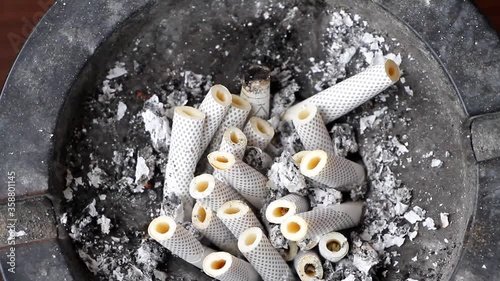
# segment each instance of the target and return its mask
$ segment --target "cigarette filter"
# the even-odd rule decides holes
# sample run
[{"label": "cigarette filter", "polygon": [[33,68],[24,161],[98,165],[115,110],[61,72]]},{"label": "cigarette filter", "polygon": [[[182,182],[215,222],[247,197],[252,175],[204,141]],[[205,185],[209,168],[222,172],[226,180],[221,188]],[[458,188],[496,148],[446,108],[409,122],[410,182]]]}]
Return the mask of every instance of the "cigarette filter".
[{"label": "cigarette filter", "polygon": [[269,122],[261,118],[257,117],[251,117],[243,129],[244,134],[247,136],[248,141],[248,145],[251,146],[257,147],[261,149],[265,149],[271,141],[275,133],[274,129]]},{"label": "cigarette filter", "polygon": [[219,175],[223,177],[227,183],[235,189],[256,208],[261,208],[264,200],[267,196],[268,189],[267,184],[268,178],[241,160],[235,158],[232,153],[216,151],[209,154],[208,157],[209,162]]},{"label": "cigarette filter", "polygon": [[210,254],[204,259],[203,264],[203,271],[209,276],[218,280],[223,281],[257,281],[261,280],[259,275],[252,266],[252,265],[247,262],[236,257],[226,252],[215,252]]},{"label": "cigarette filter", "polygon": [[238,245],[239,249],[260,275],[264,281],[287,281],[295,279],[291,271],[286,262],[272,245],[261,229],[257,227],[253,227],[244,231],[238,238]]},{"label": "cigarette filter", "polygon": [[244,127],[246,121],[251,109],[251,105],[248,101],[241,97],[236,95],[232,95],[232,102],[222,122],[219,126],[211,141],[209,146],[207,150],[208,153],[219,149],[220,144],[224,134],[227,129],[231,127],[235,127],[241,129]]},{"label": "cigarette filter", "polygon": [[327,124],[346,114],[380,93],[399,80],[400,72],[398,65],[393,60],[387,60],[384,64],[370,66],[366,70],[343,81],[291,107],[285,112],[284,119],[291,120],[298,110],[305,104],[312,104],[318,107],[320,113],[325,123]]},{"label": "cigarette filter", "polygon": [[239,237],[240,234],[245,230],[252,227],[258,227],[263,229],[262,225],[250,208],[245,202],[237,200],[227,202],[221,206],[217,212],[217,217],[222,221],[235,237]]},{"label": "cigarette filter", "polygon": [[322,150],[333,154],[334,150],[334,145],[331,137],[316,106],[312,104],[307,104],[300,107],[292,120],[301,141],[305,149],[310,151],[315,150]]},{"label": "cigarette filter", "polygon": [[279,224],[283,222],[283,220],[298,213],[302,213],[308,211],[310,208],[308,200],[302,196],[294,194],[289,194],[270,203],[266,209],[266,213],[265,214],[266,218],[269,222]]},{"label": "cigarette filter", "polygon": [[312,281],[319,280],[323,278],[323,267],[320,259],[316,253],[312,251],[300,251],[294,260],[294,268],[299,276],[300,280],[305,281]]},{"label": "cigarette filter", "polygon": [[221,85],[215,85],[210,88],[208,93],[200,105],[199,110],[205,114],[206,120],[204,125],[203,134],[202,145],[200,155],[209,144],[212,138],[225,117],[227,113],[232,102],[232,97],[230,93],[227,88]]},{"label": "cigarette filter", "polygon": [[299,241],[303,239],[313,239],[330,232],[337,231],[354,227],[358,225],[361,219],[363,207],[363,203],[359,202],[350,202],[342,204],[332,205],[327,207],[317,208],[307,212],[297,214],[284,220],[280,226],[281,231],[285,238],[294,241]]},{"label": "cigarette filter", "polygon": [[175,255],[192,264],[201,269],[203,260],[206,256],[214,251],[209,248],[204,246],[185,229],[181,225],[177,224],[172,217],[165,216],[161,216],[156,218],[149,224],[148,233],[151,237]]},{"label": "cigarette filter", "polygon": [[338,232],[332,232],[322,236],[319,243],[319,251],[322,257],[332,262],[337,262],[344,258],[348,253],[349,249],[349,245],[348,241],[345,236]]},{"label": "cigarette filter", "polygon": [[216,215],[211,209],[204,206],[198,202],[194,206],[192,214],[192,222],[193,226],[197,229],[210,241],[221,250],[226,251],[236,256],[241,256],[237,246],[237,239],[233,235]]},{"label": "cigarette filter", "polygon": [[[242,160],[245,154],[247,143],[247,139],[244,133],[239,129],[235,127],[229,127],[224,134],[219,148],[219,151],[227,152],[231,153],[238,159]],[[218,170],[214,169],[213,174],[215,177],[220,178],[225,181],[223,177],[219,174]]]},{"label": "cigarette filter", "polygon": [[270,69],[266,67],[260,66],[254,66],[249,69],[242,82],[242,86],[240,94],[244,99],[248,100],[252,107],[251,116],[255,116],[267,119],[269,118],[270,108]]},{"label": "cigarette filter", "polygon": [[199,202],[213,210],[216,211],[226,202],[233,200],[243,200],[243,197],[233,188],[224,182],[209,174],[203,174],[196,177],[191,181],[189,191],[191,196]]},{"label": "cigarette filter", "polygon": [[189,195],[189,184],[193,177],[201,147],[203,137],[202,133],[206,115],[202,112],[192,107],[183,106],[175,107],[171,135],[171,141],[167,163],[164,187],[164,201],[167,194],[177,194],[181,199],[185,209],[185,213],[189,214],[194,201]]},{"label": "cigarette filter", "polygon": [[303,175],[328,187],[337,189],[341,191],[345,191],[349,190],[348,185],[359,185],[363,183],[365,179],[365,171],[363,166],[349,160],[321,150],[316,150],[305,154],[305,155],[300,162],[300,171]]},{"label": "cigarette filter", "polygon": [[301,162],[305,155],[309,153],[310,151],[305,150],[295,153],[292,157],[292,158],[296,165],[300,166]]},{"label": "cigarette filter", "polygon": [[[301,163],[303,158],[306,154],[310,152],[311,151],[300,151],[292,156],[293,161],[294,159],[295,164],[299,166],[300,168],[300,163]],[[312,179],[309,178],[309,182],[312,187],[317,188],[321,187],[322,188],[329,188],[329,187]]]},{"label": "cigarette filter", "polygon": [[225,132],[222,139],[219,150],[220,151],[232,153],[237,159],[242,159],[244,155],[247,144],[247,139],[244,133],[239,129],[235,127],[229,127]]}]

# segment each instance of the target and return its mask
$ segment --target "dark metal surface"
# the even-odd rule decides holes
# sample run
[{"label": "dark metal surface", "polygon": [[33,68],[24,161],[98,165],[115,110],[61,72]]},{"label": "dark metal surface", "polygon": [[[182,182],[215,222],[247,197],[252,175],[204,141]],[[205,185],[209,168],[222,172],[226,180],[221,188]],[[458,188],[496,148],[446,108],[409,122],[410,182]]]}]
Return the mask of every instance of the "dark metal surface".
[{"label": "dark metal surface", "polygon": [[471,130],[472,144],[475,155],[477,161],[481,161],[493,159],[500,157],[500,148],[499,144],[500,136],[500,114],[489,114],[491,115],[486,115],[473,119],[471,126]]},{"label": "dark metal surface", "polygon": [[500,251],[498,250],[500,245],[500,231],[499,227],[500,223],[500,175],[499,177],[500,158],[495,160],[485,161],[478,164],[478,168],[479,176],[478,180],[479,187],[475,220],[468,233],[463,248],[464,252],[461,262],[457,267],[455,279],[460,281],[477,280],[499,280],[500,276],[499,273],[500,267],[499,263],[500,257]]},{"label": "dark metal surface", "polygon": [[[4,176],[10,171],[17,172],[16,191],[19,200],[27,196],[47,194],[50,188],[56,196],[58,183],[62,182],[62,178],[49,179],[49,171],[54,175],[62,174],[61,167],[53,163],[54,146],[58,149],[62,144],[51,136],[64,135],[75,115],[75,106],[61,110],[65,104],[78,104],[78,97],[74,94],[68,99],[71,89],[82,87],[84,83],[74,85],[84,66],[102,43],[108,42],[104,49],[111,50],[113,42],[119,42],[119,38],[108,39],[120,23],[152,1],[82,1],[58,2],[37,27],[19,56],[0,98],[0,175]],[[457,98],[452,91],[455,84],[470,116],[500,111],[500,97],[497,92],[500,88],[500,54],[499,39],[471,3],[464,1],[432,0],[430,6],[426,6],[424,1],[405,2],[394,0],[382,0],[377,2],[409,24],[433,50],[445,68],[439,69],[425,45],[417,42],[418,51],[427,54],[432,71],[420,74],[420,82],[432,81],[436,71],[441,78],[448,72],[454,82],[429,86],[427,94],[442,94],[439,87],[444,86],[446,99],[443,104],[453,104],[452,120],[457,127],[467,128],[467,116],[456,110]],[[459,190],[474,195],[479,185],[478,204],[474,205],[474,196],[464,195],[471,206],[477,206],[475,218],[466,214],[474,214],[472,210],[464,211],[456,239],[459,245],[462,233],[468,226],[463,255],[460,248],[455,251],[456,261],[449,265],[449,274],[457,267],[456,280],[495,280],[499,258],[491,249],[499,244],[494,238],[498,227],[494,216],[500,208],[497,204],[496,191],[500,186],[500,161],[479,162],[479,181],[475,183],[475,176],[467,166],[463,166],[463,173],[446,175],[463,181],[461,186],[470,188]],[[20,272],[26,273],[5,276],[7,280],[72,280],[69,272],[76,272],[74,268],[80,266],[72,257],[69,270],[55,239],[43,242],[36,242],[19,245]],[[484,153],[478,151],[479,146],[476,141],[475,150],[478,161],[498,157],[498,144],[490,143]],[[472,154],[471,143],[457,132],[463,129],[450,129],[459,140],[456,154]],[[29,264],[35,264],[47,270],[42,279],[31,279]],[[482,140],[484,134],[473,130],[486,122],[476,118],[472,123],[472,140]],[[389,30],[394,23],[369,19],[378,29]],[[0,180],[0,202],[6,202],[7,180]],[[96,75],[94,67],[87,66],[82,74],[90,78]],[[55,214],[59,214],[58,197],[48,195],[56,207]],[[67,257],[71,249],[66,237],[62,242]],[[452,193],[441,193],[442,199],[454,198]],[[404,31],[403,37],[417,37],[409,31]],[[423,139],[431,149],[435,140]],[[460,200],[455,202],[458,208],[467,209]],[[369,9],[373,3],[368,3],[365,8],[362,2],[358,9]],[[109,54],[105,51],[100,54],[101,58]],[[486,128],[480,132],[495,132]],[[5,263],[3,259],[1,267],[5,270]],[[64,234],[59,231],[59,237],[64,238]],[[397,23],[397,31],[403,28]],[[490,122],[488,126],[494,126],[496,122]]]}]

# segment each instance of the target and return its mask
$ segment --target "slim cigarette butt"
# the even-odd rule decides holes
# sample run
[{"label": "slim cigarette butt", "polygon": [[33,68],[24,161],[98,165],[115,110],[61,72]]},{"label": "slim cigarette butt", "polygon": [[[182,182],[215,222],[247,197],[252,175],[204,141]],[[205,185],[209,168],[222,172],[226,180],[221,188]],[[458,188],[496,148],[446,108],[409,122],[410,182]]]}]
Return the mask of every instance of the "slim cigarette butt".
[{"label": "slim cigarette butt", "polygon": [[346,203],[333,205],[327,207],[317,208],[310,211],[294,215],[284,220],[280,226],[280,229],[284,237],[292,241],[299,241],[305,239],[315,238],[333,231],[337,231],[353,227],[358,225],[361,219],[363,208],[363,203],[359,202],[350,202]]},{"label": "slim cigarette butt", "polygon": [[398,65],[393,60],[387,60],[384,64],[370,66],[364,71],[348,78],[341,82],[325,90],[320,92],[305,100],[289,108],[284,114],[283,119],[288,120],[292,120],[302,105],[307,104],[313,104],[318,107],[325,124],[329,123],[351,111],[380,93],[399,80],[400,72]]},{"label": "slim cigarette butt", "polygon": [[247,262],[236,257],[226,252],[216,252],[210,254],[204,259],[203,264],[203,271],[209,276],[217,279],[221,281],[258,281],[261,279],[259,275],[252,266],[252,265]]}]

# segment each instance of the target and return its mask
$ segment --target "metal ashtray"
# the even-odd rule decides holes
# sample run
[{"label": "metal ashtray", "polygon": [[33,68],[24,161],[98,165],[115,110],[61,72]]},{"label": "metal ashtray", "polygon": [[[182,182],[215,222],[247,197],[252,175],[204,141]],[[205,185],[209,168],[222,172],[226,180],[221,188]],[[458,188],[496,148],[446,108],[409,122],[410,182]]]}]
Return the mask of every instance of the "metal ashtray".
[{"label": "metal ashtray", "polygon": [[[15,237],[0,243],[3,280],[98,280],[83,263],[88,255],[80,252],[83,246],[70,238],[71,230],[64,224],[68,212],[85,209],[97,189],[75,192],[70,202],[64,192],[80,175],[67,176],[78,161],[83,168],[79,171],[87,182],[90,163],[87,158],[76,159],[78,153],[88,156],[92,153],[112,160],[114,151],[150,142],[149,136],[138,129],[141,122],[134,119],[141,111],[146,100],[157,94],[162,101],[192,74],[201,92],[206,91],[207,79],[226,85],[235,93],[240,91],[239,75],[250,66],[259,63],[278,70],[284,61],[291,61],[293,78],[301,88],[297,98],[303,99],[328,86],[328,81],[317,84],[310,66],[327,60],[322,38],[330,25],[332,13],[343,10],[369,23],[367,31],[382,35],[387,40],[392,52],[403,54],[402,68],[406,82],[396,84],[402,94],[383,102],[392,113],[387,121],[396,124],[387,136],[368,128],[359,139],[359,119],[384,108],[372,102],[340,120],[356,128],[361,149],[371,150],[373,142],[390,136],[409,148],[391,170],[400,182],[411,188],[413,197],[410,209],[417,206],[427,211],[425,217],[434,218],[438,230],[430,230],[420,222],[419,236],[401,246],[386,271],[374,275],[383,280],[490,280],[495,278],[500,256],[495,247],[498,243],[497,190],[499,185],[500,149],[495,140],[500,137],[498,126],[500,120],[499,39],[471,3],[456,0],[439,3],[424,1],[405,3],[396,0],[374,1],[347,1],[343,0],[310,2],[286,1],[278,4],[271,1],[251,2],[240,1],[200,3],[177,1],[91,1],[57,2],[38,25],[18,57],[0,97],[0,198],[0,234]],[[144,233],[161,194],[161,177],[155,177],[142,195],[129,202],[128,196],[103,199],[106,215],[127,226],[122,229],[132,244]],[[162,269],[172,277],[202,280],[211,280],[197,269],[181,260],[169,257]],[[127,104],[125,119],[111,122],[119,101]],[[124,77],[108,71],[117,67],[116,62],[123,62],[129,73]],[[345,77],[355,72],[356,66],[355,62],[345,67]],[[140,153],[162,156],[150,146]],[[439,219],[449,213],[449,225],[444,228]],[[271,73],[271,92],[280,81]],[[110,162],[103,169],[120,169],[120,165]],[[197,103],[200,96],[190,94],[188,102]],[[85,125],[94,124],[88,135],[81,130]],[[271,56],[272,52],[288,56],[287,60]],[[138,149],[134,151],[130,165],[135,165]],[[360,162],[363,153],[349,156]],[[104,95],[103,86],[107,86],[108,96]],[[411,86],[411,96],[404,86]],[[93,253],[107,249],[94,248]],[[92,99],[94,107],[87,107]]]}]

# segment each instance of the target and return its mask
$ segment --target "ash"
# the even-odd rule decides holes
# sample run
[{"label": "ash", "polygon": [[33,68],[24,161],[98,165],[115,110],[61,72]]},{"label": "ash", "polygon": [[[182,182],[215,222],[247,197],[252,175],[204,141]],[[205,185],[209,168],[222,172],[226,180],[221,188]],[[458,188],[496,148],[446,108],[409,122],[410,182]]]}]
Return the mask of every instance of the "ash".
[{"label": "ash", "polygon": [[[146,90],[134,90],[126,84],[130,75],[138,75],[137,71],[125,64],[118,62],[98,88],[96,95],[89,97],[84,106],[85,115],[82,124],[74,130],[72,142],[68,145],[66,162],[68,166],[64,196],[67,202],[67,211],[60,222],[65,224],[81,258],[93,274],[100,280],[168,280],[175,280],[176,274],[167,274],[165,261],[168,251],[149,239],[146,230],[150,221],[160,215],[161,190],[170,140],[171,117],[173,108],[179,105],[189,104],[194,105],[200,102],[205,93],[212,85],[211,76],[202,76],[189,71],[171,73],[165,85],[158,86],[160,90],[157,95],[148,94]],[[172,197],[167,207],[177,211],[180,199]],[[201,239],[200,235],[189,224],[182,225]]]},{"label": "ash", "polygon": [[273,246],[274,247],[278,249],[288,249],[289,247],[289,242],[282,234],[280,230],[280,225],[273,224],[270,228],[269,231],[269,238]]},{"label": "ash", "polygon": [[335,204],[340,204],[343,200],[343,194],[337,190],[330,188],[315,187],[308,189],[310,190],[308,194],[310,200],[311,208],[324,207]]},{"label": "ash", "polygon": [[[308,195],[308,187],[306,183],[305,178],[299,171],[299,169],[292,159],[292,156],[289,151],[284,150],[280,157],[275,158],[275,161],[270,168],[268,173],[268,177],[271,183],[271,189],[277,193],[286,194],[288,190],[289,193],[295,193],[303,195]],[[285,196],[283,195],[278,197]]]},{"label": "ash", "polygon": [[[357,161],[363,161],[368,171],[368,185],[359,187],[351,195],[318,186],[302,177],[291,156],[304,149],[291,122],[279,122],[279,116],[297,100],[322,90],[384,59],[383,50],[388,51],[391,46],[382,35],[370,32],[359,16],[342,11],[336,12],[326,11],[330,19],[321,41],[323,53],[308,59],[306,65],[295,59],[298,55],[291,38],[298,37],[295,21],[303,8],[276,3],[262,17],[247,26],[250,31],[257,27],[258,21],[275,22],[274,26],[264,24],[263,36],[250,56],[244,56],[242,66],[264,62],[271,68],[272,90],[273,95],[270,121],[276,130],[276,136],[266,151],[250,147],[243,160],[268,176],[270,192],[267,202],[293,192],[308,197],[313,208],[341,203],[346,200],[366,199],[366,211],[362,225],[352,233],[352,249],[346,258],[337,263],[324,262],[325,280],[377,280],[386,274],[393,258],[398,256],[397,249],[408,240],[418,239],[419,222],[427,229],[434,229],[434,224],[416,207],[409,211],[411,192],[392,170],[396,166],[403,166],[409,151],[405,138],[391,134],[393,126],[409,126],[410,121],[396,111],[398,95],[416,94],[407,85],[403,93],[394,87],[333,124],[329,124],[336,154]],[[66,211],[60,222],[66,226],[80,257],[98,280],[196,280],[183,278],[182,273],[166,272],[168,251],[147,237],[147,226],[152,219],[159,216],[164,174],[170,139],[170,131],[174,107],[181,105],[198,106],[211,86],[213,74],[200,74],[186,69],[162,71],[157,81],[152,82],[145,68],[135,59],[141,55],[135,51],[143,45],[140,39],[132,43],[134,51],[121,54],[98,83],[98,87],[89,96],[83,107],[83,120],[74,130],[72,140],[67,146]],[[285,249],[289,246],[277,226],[270,226],[270,240],[275,247]],[[173,195],[167,195],[170,199],[167,208],[173,213],[178,212],[180,200]],[[184,226],[200,240],[202,236],[187,222]],[[400,55],[389,54],[384,56],[401,61]],[[275,34],[278,29],[287,30],[283,36]],[[433,160],[433,167],[439,168],[443,164]],[[308,240],[298,244],[307,247]],[[302,74],[307,81],[297,80]],[[239,81],[239,76],[235,74],[234,81]],[[137,85],[143,79],[146,85]]]},{"label": "ash", "polygon": [[358,145],[355,137],[355,133],[352,127],[348,124],[334,124],[330,131],[332,138],[334,142],[334,153],[338,156],[345,157],[350,154],[357,153],[358,151]]},{"label": "ash", "polygon": [[243,160],[246,163],[262,173],[264,173],[269,169],[273,162],[273,160],[270,155],[265,152],[261,149],[257,147],[248,147],[245,152],[245,154]]}]

